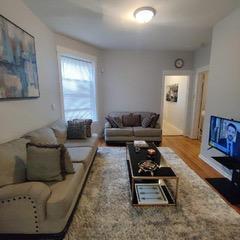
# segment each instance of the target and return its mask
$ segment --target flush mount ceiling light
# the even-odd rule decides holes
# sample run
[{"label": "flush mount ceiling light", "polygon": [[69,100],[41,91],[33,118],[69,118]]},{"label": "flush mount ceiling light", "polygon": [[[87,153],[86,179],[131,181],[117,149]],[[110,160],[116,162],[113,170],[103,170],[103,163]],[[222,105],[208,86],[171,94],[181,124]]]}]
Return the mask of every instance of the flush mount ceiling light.
[{"label": "flush mount ceiling light", "polygon": [[143,7],[139,8],[135,10],[133,16],[134,14],[135,19],[140,23],[146,23],[152,20],[152,19],[156,13],[156,10],[154,8],[150,7]]}]

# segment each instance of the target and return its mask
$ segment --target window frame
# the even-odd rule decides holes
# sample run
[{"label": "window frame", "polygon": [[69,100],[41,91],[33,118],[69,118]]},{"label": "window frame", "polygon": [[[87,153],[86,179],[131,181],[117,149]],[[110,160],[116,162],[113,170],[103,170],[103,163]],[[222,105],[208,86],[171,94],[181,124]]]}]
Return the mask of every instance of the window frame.
[{"label": "window frame", "polygon": [[63,87],[62,79],[61,62],[61,57],[66,57],[73,58],[77,60],[90,62],[93,66],[93,75],[95,79],[95,86],[94,90],[95,98],[95,103],[96,119],[92,121],[95,122],[99,121],[98,104],[97,98],[98,100],[97,87],[98,83],[97,78],[97,73],[96,75],[97,69],[97,57],[95,56],[90,55],[77,51],[59,46],[57,46],[58,69],[59,71],[59,82],[60,96],[61,116],[61,120],[62,118],[65,122],[66,121],[65,116],[64,104]]}]

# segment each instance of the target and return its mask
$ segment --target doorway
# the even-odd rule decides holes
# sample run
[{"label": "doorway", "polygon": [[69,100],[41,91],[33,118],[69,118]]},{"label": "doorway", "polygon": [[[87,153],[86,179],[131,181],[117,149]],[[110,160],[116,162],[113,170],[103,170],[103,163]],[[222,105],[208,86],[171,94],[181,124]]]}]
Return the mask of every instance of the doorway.
[{"label": "doorway", "polygon": [[171,136],[182,135],[186,135],[187,116],[188,108],[189,84],[190,75],[164,75],[164,88],[163,113],[163,121],[162,125],[163,135]]}]

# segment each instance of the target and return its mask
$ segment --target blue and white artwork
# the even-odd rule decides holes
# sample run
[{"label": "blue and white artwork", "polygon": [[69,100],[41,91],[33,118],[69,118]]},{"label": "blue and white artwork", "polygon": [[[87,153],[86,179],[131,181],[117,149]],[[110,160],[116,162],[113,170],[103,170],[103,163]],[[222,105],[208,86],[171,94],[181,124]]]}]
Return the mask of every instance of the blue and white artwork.
[{"label": "blue and white artwork", "polygon": [[36,56],[35,48],[34,37],[29,34],[4,17],[0,15],[0,99],[34,98],[40,96],[39,89],[37,69]]}]

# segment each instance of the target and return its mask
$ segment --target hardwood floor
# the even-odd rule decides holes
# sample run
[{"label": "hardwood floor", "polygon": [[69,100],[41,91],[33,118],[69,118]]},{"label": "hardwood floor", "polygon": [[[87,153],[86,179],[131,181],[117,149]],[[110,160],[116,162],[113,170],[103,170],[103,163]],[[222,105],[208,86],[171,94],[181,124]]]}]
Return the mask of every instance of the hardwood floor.
[{"label": "hardwood floor", "polygon": [[222,177],[221,176],[221,174],[220,174],[206,163],[198,157],[198,156],[200,152],[200,145],[201,145],[199,140],[194,140],[187,137],[179,136],[164,136],[163,139],[162,146],[167,147],[169,147],[174,150],[179,157],[192,169],[202,178]]},{"label": "hardwood floor", "polygon": [[[179,136],[163,136],[162,146],[165,147],[169,147],[174,150],[177,155],[197,174],[204,180],[207,178],[223,177],[223,176],[198,157],[200,150],[200,141],[191,139],[187,137]],[[99,139],[98,147],[102,147],[106,146],[104,139]],[[229,203],[226,200],[226,202],[240,214],[240,207],[234,206]],[[206,183],[208,184],[207,180]]]}]

